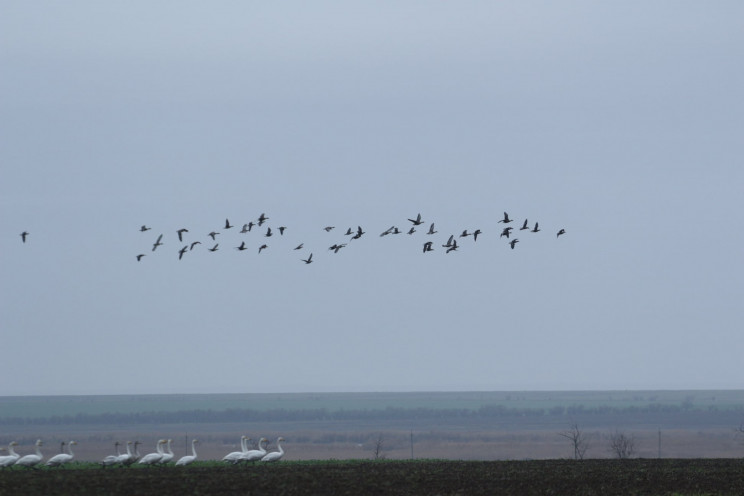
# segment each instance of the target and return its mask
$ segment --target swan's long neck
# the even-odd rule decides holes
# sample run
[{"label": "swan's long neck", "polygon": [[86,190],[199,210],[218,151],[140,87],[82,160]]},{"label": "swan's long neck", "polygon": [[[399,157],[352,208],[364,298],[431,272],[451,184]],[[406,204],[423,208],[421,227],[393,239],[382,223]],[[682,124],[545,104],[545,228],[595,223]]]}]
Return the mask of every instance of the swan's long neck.
[{"label": "swan's long neck", "polygon": [[283,455],[284,453],[284,452],[281,446],[280,441],[281,440],[277,440],[277,451]]},{"label": "swan's long neck", "polygon": [[118,442],[115,444],[117,455],[117,456],[121,456],[120,449],[120,445]]},{"label": "swan's long neck", "polygon": [[74,457],[74,454],[72,450],[72,442],[71,442],[67,444],[68,452],[69,455]]},{"label": "swan's long neck", "polygon": [[19,456],[15,453],[14,448],[14,444],[12,443],[10,443],[8,447],[8,452],[10,456]]},{"label": "swan's long neck", "polygon": [[157,453],[161,455],[163,455],[164,454],[163,449],[163,445],[164,443],[159,441],[157,445]]},{"label": "swan's long neck", "polygon": [[131,442],[128,442],[127,445],[127,455],[128,455],[130,459],[131,457],[132,459],[133,455],[131,451]]},{"label": "swan's long neck", "polygon": [[135,452],[135,456],[138,458],[142,457],[141,456],[139,452],[138,447],[139,443],[137,441],[134,446]]},{"label": "swan's long neck", "polygon": [[43,457],[40,451],[41,442],[37,442],[36,445],[36,455],[40,457]]},{"label": "swan's long neck", "polygon": [[167,450],[169,455],[173,456],[173,453],[171,449],[171,444],[172,440],[170,438],[167,442]]},{"label": "swan's long neck", "polygon": [[248,451],[247,446],[247,442],[249,438],[248,438],[244,436],[241,439],[241,451],[244,453]]},{"label": "swan's long neck", "polygon": [[266,449],[265,446],[262,446],[262,443],[266,443],[268,439],[264,438],[260,438],[262,439],[259,442],[259,450],[265,453],[266,453]]},{"label": "swan's long neck", "polygon": [[197,456],[197,454],[195,448],[196,440],[192,440],[192,455],[195,459]]}]

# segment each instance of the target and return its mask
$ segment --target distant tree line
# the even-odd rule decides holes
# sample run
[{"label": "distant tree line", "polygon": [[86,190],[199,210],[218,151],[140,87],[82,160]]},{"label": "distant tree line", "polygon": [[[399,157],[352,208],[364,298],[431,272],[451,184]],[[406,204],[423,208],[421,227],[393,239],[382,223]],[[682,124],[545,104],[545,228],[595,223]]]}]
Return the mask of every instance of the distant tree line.
[{"label": "distant tree line", "polygon": [[[19,425],[120,424],[215,423],[252,422],[372,420],[475,419],[502,418],[547,417],[609,415],[686,413],[692,410],[686,405],[649,404],[645,406],[626,406],[622,407],[604,406],[588,407],[583,405],[559,406],[548,408],[518,408],[499,405],[488,405],[475,409],[403,408],[390,407],[383,409],[349,409],[329,410],[324,408],[310,409],[274,409],[260,410],[235,408],[223,410],[200,409],[176,411],[157,411],[126,413],[111,413],[64,415],[57,415],[46,417],[0,417],[0,425]],[[744,406],[733,409],[720,410],[729,414],[733,411],[744,412]],[[718,409],[714,407],[703,411],[710,413],[717,413]]]}]

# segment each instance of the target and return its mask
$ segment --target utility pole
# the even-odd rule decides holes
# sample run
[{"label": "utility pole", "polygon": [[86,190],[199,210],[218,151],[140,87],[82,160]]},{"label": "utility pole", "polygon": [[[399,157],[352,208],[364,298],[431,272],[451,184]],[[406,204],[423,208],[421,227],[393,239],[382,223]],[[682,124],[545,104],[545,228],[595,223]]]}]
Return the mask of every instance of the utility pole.
[{"label": "utility pole", "polygon": [[661,430],[659,427],[658,434],[658,457],[660,460],[661,456]]},{"label": "utility pole", "polygon": [[413,432],[411,429],[410,434],[410,443],[411,455],[411,459],[415,458],[414,457],[413,444]]}]

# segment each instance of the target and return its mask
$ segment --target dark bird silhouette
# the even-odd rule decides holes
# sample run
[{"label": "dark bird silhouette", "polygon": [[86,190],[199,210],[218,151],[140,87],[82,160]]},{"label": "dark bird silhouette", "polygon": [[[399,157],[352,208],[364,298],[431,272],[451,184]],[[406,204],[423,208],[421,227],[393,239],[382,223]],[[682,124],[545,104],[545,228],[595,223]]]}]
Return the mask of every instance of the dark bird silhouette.
[{"label": "dark bird silhouette", "polygon": [[516,238],[513,238],[509,243],[511,247],[511,249],[514,249],[515,245],[520,241]]},{"label": "dark bird silhouette", "polygon": [[415,220],[409,218],[408,220],[413,223],[414,227],[415,226],[422,224],[423,222],[421,219],[421,214],[419,213],[416,218]]},{"label": "dark bird silhouette", "polygon": [[411,235],[416,232],[416,231],[415,227],[412,226],[407,233],[407,234]]},{"label": "dark bird silhouette", "polygon": [[442,245],[442,247],[446,247],[447,248],[451,247],[454,241],[454,235],[451,235],[448,240],[446,244]]},{"label": "dark bird silhouette", "polygon": [[243,225],[243,227],[240,232],[242,233],[246,233],[251,231],[252,228],[255,224],[251,221],[248,223]]},{"label": "dark bird silhouette", "polygon": [[259,216],[258,221],[258,226],[260,227],[265,222],[270,219],[263,213]]},{"label": "dark bird silhouette", "polygon": [[179,251],[179,260],[181,260],[184,254],[188,249],[188,245],[186,245],[180,250]]},{"label": "dark bird silhouette", "polygon": [[429,235],[432,235],[437,233],[438,231],[435,230],[435,223],[432,223],[427,233],[425,234]]},{"label": "dark bird silhouette", "polygon": [[270,237],[272,236],[272,232],[270,226],[269,228],[268,226],[267,231],[264,236],[266,237]]},{"label": "dark bird silhouette", "polygon": [[215,236],[221,233],[212,231],[207,235],[209,236],[214,240],[216,240]]},{"label": "dark bird silhouette", "polygon": [[393,234],[399,234],[402,232],[396,227],[394,227],[392,233]]},{"label": "dark bird silhouette", "polygon": [[224,229],[229,229],[233,227],[234,226],[230,224],[229,219],[226,218],[225,223]]},{"label": "dark bird silhouette", "polygon": [[193,250],[196,245],[202,243],[199,241],[194,241],[196,242],[192,242],[190,246],[189,251]]},{"label": "dark bird silhouette", "polygon": [[213,247],[208,249],[209,251],[214,252],[218,250],[219,243],[218,243],[213,246]]},{"label": "dark bird silhouette", "polygon": [[294,250],[299,250],[303,248],[304,243],[299,244],[296,248],[295,246]]},{"label": "dark bird silhouette", "polygon": [[235,249],[242,251],[247,249],[247,247],[245,245],[245,241],[244,241]]},{"label": "dark bird silhouette", "polygon": [[342,243],[344,244],[335,244],[330,247],[329,246],[329,250],[333,250],[335,252],[333,253],[338,253],[340,249],[346,246],[346,243]]},{"label": "dark bird silhouette", "polygon": [[349,227],[344,235],[346,235],[348,236],[352,235],[354,231],[353,231],[351,227]]},{"label": "dark bird silhouette", "polygon": [[472,235],[466,231],[468,230],[466,229],[465,229],[460,235],[460,237],[466,237]]},{"label": "dark bird silhouette", "polygon": [[429,241],[428,241],[424,243],[423,248],[423,253],[429,252],[430,251],[434,251],[432,247],[433,242]]},{"label": "dark bird silhouette", "polygon": [[481,231],[480,229],[476,229],[472,234],[473,234],[473,237],[474,241],[477,241],[477,238],[480,233],[481,235]]},{"label": "dark bird silhouette", "polygon": [[449,252],[453,251],[457,250],[458,246],[455,239],[453,242],[451,246],[446,250],[446,253],[451,253]]},{"label": "dark bird silhouette", "polygon": [[188,229],[184,228],[177,230],[178,235],[180,243],[181,242],[183,241],[182,236],[184,232],[189,232]]},{"label": "dark bird silhouette", "polygon": [[22,239],[22,242],[25,243],[28,235],[29,235],[29,233],[25,231],[20,234],[20,235]]},{"label": "dark bird silhouette", "polygon": [[330,232],[331,230],[335,228],[335,226],[327,226],[323,228],[326,232]]},{"label": "dark bird silhouette", "polygon": [[538,227],[538,222],[536,222],[534,227],[531,231],[531,232],[536,233],[540,231],[540,229]]},{"label": "dark bird silhouette", "polygon": [[286,228],[285,226],[281,226],[277,229],[279,229],[280,235],[283,235],[284,231]]},{"label": "dark bird silhouette", "polygon": [[267,244],[264,244],[260,246],[258,252],[260,254],[262,250],[266,249],[268,247]]},{"label": "dark bird silhouette", "polygon": [[565,229],[560,229],[557,234],[557,237],[566,233]]},{"label": "dark bird silhouette", "polygon": [[395,229],[395,226],[391,226],[390,228],[380,234],[380,237],[388,235]]},{"label": "dark bird silhouette", "polygon": [[160,234],[156,241],[153,245],[152,251],[154,252],[157,248],[157,247],[162,245],[161,241],[163,236],[163,234]]},{"label": "dark bird silhouette", "polygon": [[520,230],[524,230],[529,229],[528,224],[528,219],[525,219],[525,220],[522,227],[521,226]]},{"label": "dark bird silhouette", "polygon": [[141,261],[142,257],[146,256],[144,255],[146,254],[138,254],[136,257],[136,258],[138,262]]},{"label": "dark bird silhouette", "polygon": [[313,254],[311,253],[307,259],[300,259],[307,264],[313,263],[312,262],[312,258]]},{"label": "dark bird silhouette", "polygon": [[142,225],[140,229],[140,232],[144,232],[149,230],[152,229],[146,226],[147,225]]},{"label": "dark bird silhouette", "polygon": [[358,228],[355,235],[351,238],[352,240],[361,238],[362,235],[366,233],[362,230],[361,226],[358,226]]},{"label": "dark bird silhouette", "polygon": [[511,231],[514,228],[512,227],[507,227],[503,229],[501,235],[500,233],[500,237],[506,236],[509,239]]},{"label": "dark bird silhouette", "polygon": [[513,221],[513,219],[509,219],[507,212],[504,212],[504,218],[498,221],[500,223],[509,223]]}]

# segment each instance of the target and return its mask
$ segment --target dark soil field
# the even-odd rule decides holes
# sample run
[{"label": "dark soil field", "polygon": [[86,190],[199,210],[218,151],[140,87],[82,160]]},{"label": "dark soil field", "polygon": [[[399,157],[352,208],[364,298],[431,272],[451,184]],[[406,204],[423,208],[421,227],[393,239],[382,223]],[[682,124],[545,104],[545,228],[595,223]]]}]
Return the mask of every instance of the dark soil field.
[{"label": "dark soil field", "polygon": [[411,461],[357,461],[281,462],[274,465],[240,466],[224,466],[211,462],[184,467],[171,466],[152,468],[140,467],[104,469],[82,464],[56,469],[23,470],[18,468],[0,471],[0,494],[49,495],[163,495],[409,495],[644,495],[744,495],[744,463],[737,459],[633,459],[629,460],[610,460],[470,461],[415,460]]}]

